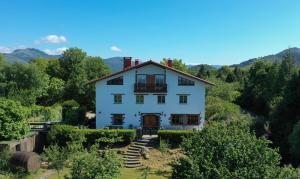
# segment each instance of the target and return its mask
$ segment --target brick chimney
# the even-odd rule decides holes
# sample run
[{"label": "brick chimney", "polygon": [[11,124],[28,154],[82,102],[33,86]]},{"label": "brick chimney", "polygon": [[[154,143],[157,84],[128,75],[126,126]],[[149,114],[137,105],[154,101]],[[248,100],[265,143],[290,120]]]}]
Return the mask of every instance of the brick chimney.
[{"label": "brick chimney", "polygon": [[132,58],[133,57],[124,57],[123,60],[123,69],[126,69],[131,67],[131,66],[132,60],[131,62]]},{"label": "brick chimney", "polygon": [[172,68],[173,66],[173,61],[170,59],[168,59],[167,62],[167,66]]},{"label": "brick chimney", "polygon": [[135,66],[140,64],[140,60],[139,59],[135,59]]}]

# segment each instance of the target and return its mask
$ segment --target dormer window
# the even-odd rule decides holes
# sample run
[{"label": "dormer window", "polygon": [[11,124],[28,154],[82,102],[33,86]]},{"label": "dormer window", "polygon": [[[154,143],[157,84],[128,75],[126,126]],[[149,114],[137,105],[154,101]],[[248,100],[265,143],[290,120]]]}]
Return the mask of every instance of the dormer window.
[{"label": "dormer window", "polygon": [[107,81],[107,85],[123,85],[123,76],[122,76],[115,78]]},{"label": "dormer window", "polygon": [[178,85],[181,86],[194,86],[195,85],[194,81],[184,78],[179,76],[178,79]]}]

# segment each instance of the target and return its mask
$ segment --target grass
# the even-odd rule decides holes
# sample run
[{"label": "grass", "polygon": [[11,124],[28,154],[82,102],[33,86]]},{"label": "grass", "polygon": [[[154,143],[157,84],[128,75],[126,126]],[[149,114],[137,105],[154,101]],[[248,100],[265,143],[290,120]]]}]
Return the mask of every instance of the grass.
[{"label": "grass", "polygon": [[[136,169],[126,168],[122,168],[121,171],[121,179],[140,179],[144,171],[144,169]],[[170,172],[161,171],[157,170],[150,170],[148,177],[148,179],[165,179],[169,177],[170,176]],[[44,176],[43,174],[48,171],[48,172],[52,170],[49,170],[41,169],[35,174],[28,176],[28,179],[30,179],[39,178]],[[57,173],[54,170],[49,176],[48,174],[48,179],[58,179]],[[61,178],[63,178],[63,176],[68,175],[70,171],[70,169],[66,168],[61,172]]]},{"label": "grass", "polygon": [[[121,179],[137,179],[141,178],[142,175],[144,171],[144,169],[136,169],[126,168],[122,168],[121,171]],[[156,170],[150,170],[148,177],[148,179],[165,179],[169,177],[170,175],[171,174],[167,172],[163,172]]]}]

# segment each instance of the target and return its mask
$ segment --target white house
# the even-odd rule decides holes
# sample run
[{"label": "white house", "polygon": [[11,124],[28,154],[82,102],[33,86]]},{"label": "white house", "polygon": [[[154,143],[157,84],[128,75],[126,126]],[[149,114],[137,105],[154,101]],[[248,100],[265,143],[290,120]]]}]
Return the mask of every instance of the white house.
[{"label": "white house", "polygon": [[152,61],[148,61],[140,64],[137,60],[132,64],[131,57],[124,57],[124,66],[123,70],[101,78],[93,80],[89,83],[95,83],[96,87],[96,128],[102,128],[106,127],[115,128],[140,128],[144,130],[171,129],[201,129],[204,123],[205,111],[205,87],[208,85],[213,85],[213,83],[172,68],[172,60],[169,60],[166,66]]}]

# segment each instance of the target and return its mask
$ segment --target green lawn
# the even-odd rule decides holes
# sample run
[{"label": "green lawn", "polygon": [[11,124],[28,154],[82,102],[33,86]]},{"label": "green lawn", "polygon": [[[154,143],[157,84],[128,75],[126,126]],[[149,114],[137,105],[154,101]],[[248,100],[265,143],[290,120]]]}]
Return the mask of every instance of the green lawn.
[{"label": "green lawn", "polygon": [[[138,169],[122,168],[121,171],[121,179],[140,179],[144,171],[143,169]],[[170,176],[170,172],[163,172],[155,170],[150,170],[148,177],[148,179],[165,179],[169,177]],[[47,170],[43,170],[43,169],[38,172],[37,173],[30,176],[27,178],[37,178],[42,177],[44,172],[47,172]],[[49,175],[48,174],[49,179],[58,179],[56,172],[50,172],[53,174]],[[70,172],[68,168],[66,168],[62,171],[61,176],[62,179],[64,175],[69,174],[69,172]]]},{"label": "green lawn", "polygon": [[[136,169],[124,168],[122,169],[121,170],[121,179],[137,179],[141,178],[142,175],[144,170],[142,169]],[[171,175],[170,174],[169,172],[165,172],[155,171],[152,170],[149,172],[148,179],[164,179],[169,178],[167,177]]]}]

